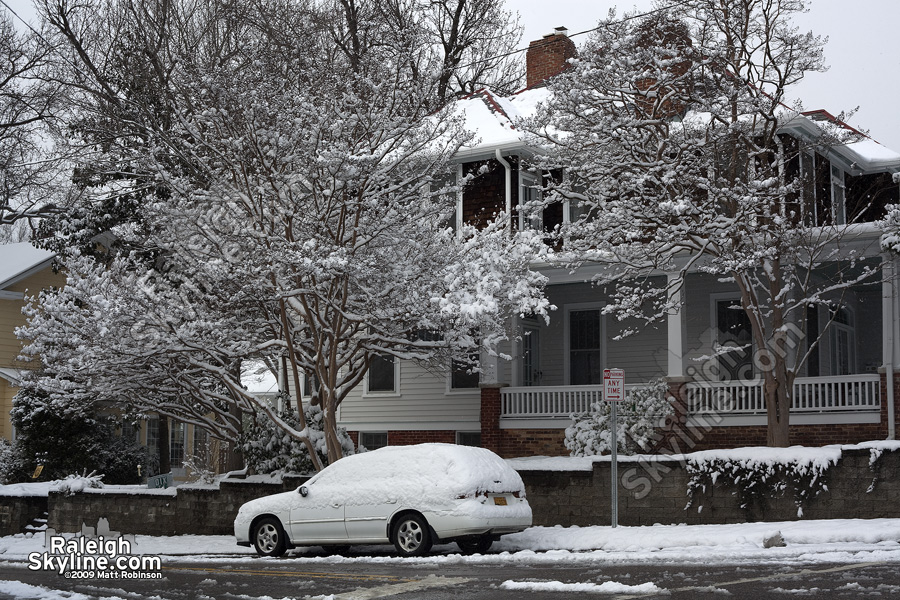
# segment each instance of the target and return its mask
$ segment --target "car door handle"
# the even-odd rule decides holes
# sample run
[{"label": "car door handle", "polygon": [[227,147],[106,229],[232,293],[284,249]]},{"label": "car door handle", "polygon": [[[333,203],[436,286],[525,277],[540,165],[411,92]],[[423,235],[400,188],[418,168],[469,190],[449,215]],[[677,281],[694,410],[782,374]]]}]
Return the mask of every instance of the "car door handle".
[{"label": "car door handle", "polygon": [[331,506],[333,508],[340,508],[341,506],[341,504],[337,503],[332,503]]}]

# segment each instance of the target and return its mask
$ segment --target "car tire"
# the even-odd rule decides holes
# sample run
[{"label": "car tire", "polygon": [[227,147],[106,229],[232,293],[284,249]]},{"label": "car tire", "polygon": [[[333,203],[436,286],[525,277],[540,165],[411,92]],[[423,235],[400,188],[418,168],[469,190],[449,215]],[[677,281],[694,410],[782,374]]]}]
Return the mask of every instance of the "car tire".
[{"label": "car tire", "polygon": [[421,516],[412,512],[401,516],[393,526],[392,541],[398,553],[402,556],[421,556],[427,554],[433,545],[427,521]]},{"label": "car tire", "polygon": [[491,547],[494,541],[492,537],[486,535],[475,538],[467,538],[456,541],[457,545],[464,554],[473,554],[477,553],[482,554],[488,551]]},{"label": "car tire", "polygon": [[282,556],[285,552],[287,547],[286,538],[283,528],[279,520],[274,517],[265,517],[256,524],[253,530],[252,538],[253,544],[259,556],[276,557]]}]

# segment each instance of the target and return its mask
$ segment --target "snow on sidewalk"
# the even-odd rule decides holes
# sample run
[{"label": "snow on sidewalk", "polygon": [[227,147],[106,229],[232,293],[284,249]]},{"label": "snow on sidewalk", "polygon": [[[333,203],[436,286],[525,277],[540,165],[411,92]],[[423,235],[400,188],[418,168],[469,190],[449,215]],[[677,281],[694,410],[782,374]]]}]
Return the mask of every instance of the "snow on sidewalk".
[{"label": "snow on sidewalk", "polygon": [[[438,545],[431,556],[406,559],[394,557],[389,546],[357,546],[348,557],[325,556],[318,548],[298,550],[297,554],[302,560],[314,562],[373,562],[402,561],[460,563],[482,563],[509,562],[551,564],[588,561],[629,563],[634,562],[707,563],[730,564],[744,562],[858,562],[879,561],[900,562],[900,519],[844,520],[819,520],[718,525],[659,525],[643,527],[533,527],[521,533],[508,535],[495,544],[491,554],[470,556],[459,554],[455,545]],[[252,549],[236,546],[233,536],[193,536],[156,537],[137,535],[131,553],[200,561],[219,560],[225,556],[232,560],[271,560],[256,558]],[[26,562],[29,552],[43,552],[44,535],[30,537],[21,534],[0,538],[0,561]],[[764,548],[763,541],[779,531],[787,544],[783,547]]]}]

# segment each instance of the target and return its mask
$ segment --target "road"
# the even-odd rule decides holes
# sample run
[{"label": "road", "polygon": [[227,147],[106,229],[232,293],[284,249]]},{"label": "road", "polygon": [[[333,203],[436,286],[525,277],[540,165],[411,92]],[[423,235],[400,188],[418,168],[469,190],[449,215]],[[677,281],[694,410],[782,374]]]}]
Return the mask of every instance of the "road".
[{"label": "road", "polygon": [[[385,556],[377,559],[337,559],[335,564],[292,557],[281,559],[215,558],[196,560],[163,557],[162,580],[72,580],[53,573],[28,571],[24,563],[0,562],[0,580],[17,581],[44,588],[0,594],[0,599],[65,598],[67,594],[46,590],[76,592],[87,598],[159,598],[165,600],[246,600],[260,598],[328,598],[333,594],[335,600],[371,600],[381,598],[399,600],[557,600],[574,595],[603,598],[649,598],[688,599],[727,596],[737,599],[804,597],[825,598],[900,597],[900,571],[895,563],[771,564],[708,565],[690,564],[605,564],[597,559],[568,562],[563,566],[540,563],[529,564],[519,558],[506,564],[502,555],[490,563],[461,559],[457,562],[406,561]],[[651,582],[656,588],[642,594],[637,586]],[[11,591],[10,585],[0,581],[0,590]]]}]

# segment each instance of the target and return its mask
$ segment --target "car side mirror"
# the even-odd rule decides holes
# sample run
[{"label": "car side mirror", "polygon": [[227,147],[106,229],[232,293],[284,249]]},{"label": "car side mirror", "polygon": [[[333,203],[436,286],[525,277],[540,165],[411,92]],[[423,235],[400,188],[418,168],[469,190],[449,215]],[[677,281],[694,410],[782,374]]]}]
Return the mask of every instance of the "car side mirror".
[{"label": "car side mirror", "polygon": [[307,487],[305,486],[300,486],[298,490],[301,496],[303,497],[307,497],[309,492]]}]

